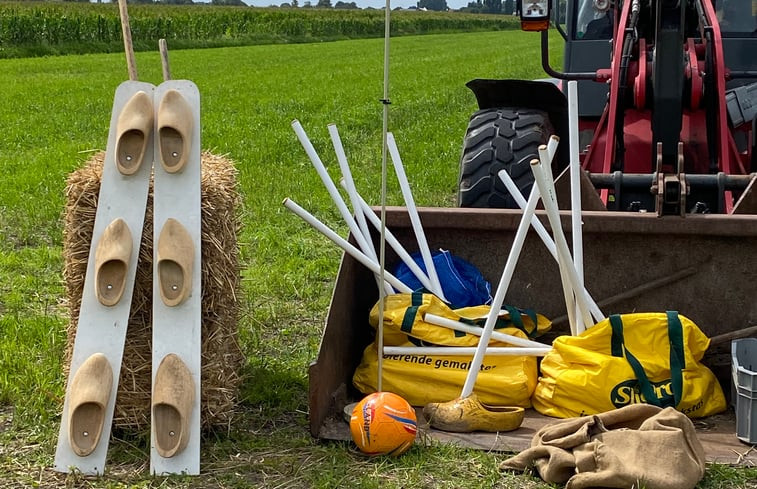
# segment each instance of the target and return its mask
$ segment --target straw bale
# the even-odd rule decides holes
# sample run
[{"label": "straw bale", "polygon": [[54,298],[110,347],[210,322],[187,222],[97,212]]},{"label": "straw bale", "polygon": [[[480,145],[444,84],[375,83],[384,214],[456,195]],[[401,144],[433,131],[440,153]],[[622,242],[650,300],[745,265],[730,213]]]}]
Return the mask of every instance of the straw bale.
[{"label": "straw bale", "polygon": [[[239,211],[241,202],[237,187],[237,173],[232,161],[203,151],[201,180],[202,274],[202,324],[201,421],[204,430],[230,425],[238,400],[238,391],[243,356],[237,340],[238,327],[240,272],[237,237],[241,224]],[[136,431],[148,430],[150,421],[152,310],[152,210],[153,192],[151,183],[124,352],[114,416],[114,427]],[[70,319],[67,330],[64,370],[67,378],[72,354],[95,218],[105,152],[98,152],[79,169],[70,174],[67,182],[63,240],[64,276]]]}]

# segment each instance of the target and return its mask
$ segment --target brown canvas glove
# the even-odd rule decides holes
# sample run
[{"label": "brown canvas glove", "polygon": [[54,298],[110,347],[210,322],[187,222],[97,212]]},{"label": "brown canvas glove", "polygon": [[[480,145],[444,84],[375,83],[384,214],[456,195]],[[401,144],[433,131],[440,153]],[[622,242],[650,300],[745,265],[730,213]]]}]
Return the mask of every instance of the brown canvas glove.
[{"label": "brown canvas glove", "polygon": [[661,409],[648,404],[636,404],[590,417],[572,418],[546,426],[537,432],[532,441],[530,448],[500,464],[501,470],[523,470],[534,464],[541,478],[550,483],[566,483],[566,489],[609,488],[627,488],[643,486],[647,489],[692,489],[703,476],[705,469],[704,451],[696,435],[694,426],[686,416],[672,408]]}]

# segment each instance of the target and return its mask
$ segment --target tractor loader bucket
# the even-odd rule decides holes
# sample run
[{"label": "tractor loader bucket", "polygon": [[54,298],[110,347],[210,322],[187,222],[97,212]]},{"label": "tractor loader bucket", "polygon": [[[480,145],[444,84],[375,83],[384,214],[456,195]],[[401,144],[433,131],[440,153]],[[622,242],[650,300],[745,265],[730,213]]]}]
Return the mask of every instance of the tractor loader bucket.
[{"label": "tractor loader bucket", "polygon": [[[730,392],[730,339],[754,332],[757,316],[757,215],[727,215],[703,214],[680,217],[658,217],[651,214],[596,211],[583,211],[585,285],[605,314],[675,310],[693,320],[713,341],[704,361],[718,376],[726,393]],[[340,266],[317,358],[309,367],[309,409],[311,434],[316,438],[343,439],[346,428],[338,434],[329,428],[336,419],[342,424],[343,408],[363,396],[352,387],[352,376],[365,348],[373,339],[373,330],[368,323],[369,310],[379,298],[372,273],[345,253]],[[445,249],[475,265],[494,286],[498,283],[521,215],[520,211],[496,209],[446,208],[422,208],[418,210],[431,249]],[[536,234],[530,231],[505,300],[506,304],[532,309],[554,321],[552,331],[538,340],[549,343],[556,336],[569,333],[558,267]],[[406,208],[387,208],[387,226],[410,253],[418,249]],[[391,271],[399,260],[387,246],[387,269]],[[560,212],[565,235],[570,233],[570,216],[568,212]],[[537,216],[547,225],[546,214],[537,210]]]}]

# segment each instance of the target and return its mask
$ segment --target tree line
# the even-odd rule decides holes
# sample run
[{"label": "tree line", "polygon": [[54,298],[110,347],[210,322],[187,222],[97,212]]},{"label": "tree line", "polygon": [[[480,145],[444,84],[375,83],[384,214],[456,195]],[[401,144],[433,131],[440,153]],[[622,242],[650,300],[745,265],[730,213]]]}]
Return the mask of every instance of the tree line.
[{"label": "tree line", "polygon": [[[472,13],[505,14],[516,14],[520,0],[477,0],[469,2],[467,6],[458,11]],[[360,9],[355,1],[347,2],[339,0],[332,4],[332,0],[305,0],[301,3],[297,0],[290,0],[277,5],[272,4],[271,7],[290,8],[323,8],[346,9]],[[446,0],[419,0],[411,9],[437,11],[450,11]],[[128,4],[150,4],[183,5],[206,4],[208,2],[195,2],[191,0],[128,0]],[[216,6],[248,6],[243,0],[211,0],[208,4]],[[90,0],[62,0],[68,2],[90,3]],[[101,0],[97,0],[97,3],[108,3]]]}]

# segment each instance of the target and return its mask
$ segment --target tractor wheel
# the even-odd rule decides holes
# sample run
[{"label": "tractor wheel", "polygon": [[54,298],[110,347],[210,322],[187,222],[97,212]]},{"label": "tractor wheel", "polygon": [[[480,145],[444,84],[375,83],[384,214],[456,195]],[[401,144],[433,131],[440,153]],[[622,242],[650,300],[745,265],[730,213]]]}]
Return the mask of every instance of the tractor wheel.
[{"label": "tractor wheel", "polygon": [[495,108],[479,110],[472,115],[465,136],[461,160],[458,193],[458,206],[463,207],[496,208],[518,208],[517,204],[499,178],[497,173],[504,168],[515,182],[522,194],[527,198],[534,183],[534,178],[530,166],[531,159],[538,158],[538,147],[546,142],[554,130],[547,114],[543,111],[521,108]]}]

